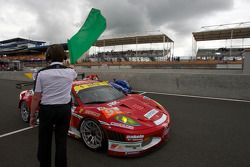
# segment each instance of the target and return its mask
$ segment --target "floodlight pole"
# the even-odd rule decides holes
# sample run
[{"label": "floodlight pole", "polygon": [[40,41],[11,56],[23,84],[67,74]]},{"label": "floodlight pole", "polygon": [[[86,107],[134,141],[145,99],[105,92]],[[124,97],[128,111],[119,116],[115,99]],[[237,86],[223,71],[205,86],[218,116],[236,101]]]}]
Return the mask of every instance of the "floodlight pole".
[{"label": "floodlight pole", "polygon": [[163,36],[163,58],[165,54],[165,36]]},{"label": "floodlight pole", "polygon": [[136,58],[138,53],[137,52],[137,46],[138,40],[136,35]]},{"label": "floodlight pole", "polygon": [[175,49],[174,41],[173,43],[173,51],[172,56],[172,60],[173,62],[173,58]]},{"label": "floodlight pole", "polygon": [[[192,54],[191,54],[193,58],[196,54],[197,46],[197,43],[193,35],[192,37]],[[197,58],[196,57],[196,59],[197,59]]]},{"label": "floodlight pole", "polygon": [[232,44],[233,34],[233,30],[231,30],[231,40],[230,53],[230,58],[231,56],[232,48]]}]

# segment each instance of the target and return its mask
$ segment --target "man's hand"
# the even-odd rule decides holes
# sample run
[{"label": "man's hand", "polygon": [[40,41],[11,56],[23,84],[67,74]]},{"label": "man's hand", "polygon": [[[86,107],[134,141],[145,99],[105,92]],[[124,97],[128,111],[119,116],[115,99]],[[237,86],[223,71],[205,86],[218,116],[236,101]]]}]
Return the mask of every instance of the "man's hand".
[{"label": "man's hand", "polygon": [[31,127],[35,127],[36,122],[36,118],[35,114],[30,114],[30,122],[29,123]]},{"label": "man's hand", "polygon": [[36,122],[36,117],[35,113],[38,109],[40,100],[41,100],[41,93],[37,92],[35,92],[32,98],[31,106],[30,119],[30,126],[34,127]]}]

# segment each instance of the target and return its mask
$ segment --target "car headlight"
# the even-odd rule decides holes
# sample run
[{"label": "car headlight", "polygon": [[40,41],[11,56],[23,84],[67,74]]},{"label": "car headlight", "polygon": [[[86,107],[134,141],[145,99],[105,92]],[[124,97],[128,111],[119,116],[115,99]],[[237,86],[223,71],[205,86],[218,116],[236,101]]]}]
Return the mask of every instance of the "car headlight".
[{"label": "car headlight", "polygon": [[117,115],[114,117],[116,121],[117,120],[119,122],[123,123],[127,125],[134,126],[140,126],[140,123],[139,123],[133,119],[128,117],[124,115]]}]

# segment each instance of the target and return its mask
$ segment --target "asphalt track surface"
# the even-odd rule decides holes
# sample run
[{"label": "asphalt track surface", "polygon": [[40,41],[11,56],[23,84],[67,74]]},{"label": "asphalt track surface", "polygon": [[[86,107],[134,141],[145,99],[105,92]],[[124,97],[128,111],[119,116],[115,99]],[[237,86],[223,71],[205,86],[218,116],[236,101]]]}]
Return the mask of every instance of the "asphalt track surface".
[{"label": "asphalt track surface", "polygon": [[[160,148],[144,156],[135,158],[120,158],[108,156],[104,153],[99,153],[93,152],[85,148],[81,141],[68,137],[68,161],[69,167],[82,167],[86,166],[107,167],[150,167],[154,166],[161,167],[237,167],[250,167],[250,102],[238,102],[219,100],[205,99],[164,95],[146,93],[145,95],[156,100],[168,109],[171,115],[172,121],[171,137],[169,141]],[[28,130],[0,138],[0,167],[34,167],[39,166],[36,158],[37,142],[37,128]],[[0,80],[0,136],[4,134],[28,127],[26,123],[22,122],[20,115],[17,108],[19,90],[15,88],[16,81]]]}]

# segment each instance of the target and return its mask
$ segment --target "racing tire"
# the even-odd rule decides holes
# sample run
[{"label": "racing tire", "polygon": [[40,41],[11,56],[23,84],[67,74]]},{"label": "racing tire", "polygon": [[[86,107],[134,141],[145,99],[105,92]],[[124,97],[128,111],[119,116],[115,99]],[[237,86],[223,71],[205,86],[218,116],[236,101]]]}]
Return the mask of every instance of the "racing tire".
[{"label": "racing tire", "polygon": [[83,141],[85,146],[89,149],[93,151],[106,151],[107,149],[107,139],[102,128],[98,122],[92,119],[87,118],[83,120],[80,127],[80,131],[81,137]]},{"label": "racing tire", "polygon": [[22,101],[20,107],[20,113],[23,121],[27,123],[29,122],[30,118],[30,113],[27,103],[24,101]]}]

